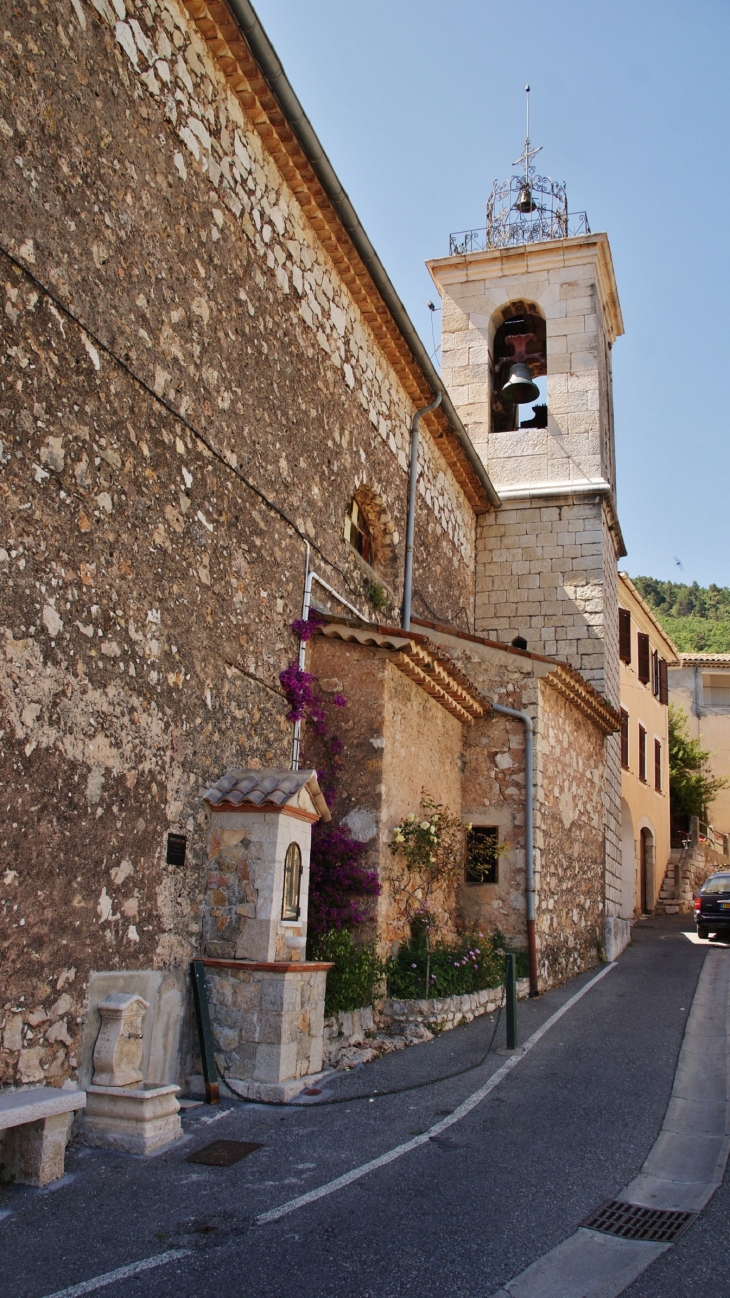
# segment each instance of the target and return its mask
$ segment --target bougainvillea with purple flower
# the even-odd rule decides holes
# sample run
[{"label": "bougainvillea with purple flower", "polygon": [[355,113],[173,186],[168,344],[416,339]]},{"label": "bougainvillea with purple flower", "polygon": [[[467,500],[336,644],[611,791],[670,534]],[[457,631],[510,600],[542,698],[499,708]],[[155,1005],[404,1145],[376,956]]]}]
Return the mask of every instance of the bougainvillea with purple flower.
[{"label": "bougainvillea with purple flower", "polygon": [[[351,930],[370,918],[366,899],[380,895],[380,885],[376,872],[365,867],[362,861],[367,852],[366,845],[354,840],[347,826],[320,822],[313,827],[310,869],[308,931],[314,940],[344,929]],[[328,720],[324,700],[315,692],[316,678],[314,674],[304,671],[295,660],[279,676],[289,706],[288,721],[307,721],[323,744],[317,773],[319,784],[328,806],[332,807],[337,799],[343,741],[336,734],[328,735]],[[314,610],[310,610],[308,620],[297,619],[292,625],[293,632],[304,642],[309,640],[324,619]],[[339,709],[346,707],[348,702],[342,693],[337,693],[331,701]]]},{"label": "bougainvillea with purple flower", "polygon": [[365,867],[362,860],[367,851],[366,845],[354,839],[346,825],[319,822],[313,829],[310,863],[309,930],[313,935],[321,935],[344,927],[349,928],[362,924],[369,918],[368,909],[363,899],[380,895],[380,883],[376,872]]}]

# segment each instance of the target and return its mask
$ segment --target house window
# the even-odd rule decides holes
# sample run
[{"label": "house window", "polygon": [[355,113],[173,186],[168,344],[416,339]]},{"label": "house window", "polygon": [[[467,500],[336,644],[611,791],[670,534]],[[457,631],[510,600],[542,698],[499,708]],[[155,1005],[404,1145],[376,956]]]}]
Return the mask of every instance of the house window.
[{"label": "house window", "polygon": [[730,709],[730,674],[702,674],[702,686],[703,702],[706,707]]},{"label": "house window", "polygon": [[474,826],[467,832],[466,847],[465,880],[471,884],[497,883],[499,854],[498,845],[498,831],[497,827]]},{"label": "house window", "polygon": [[282,915],[282,920],[298,920],[300,915],[300,894],[302,867],[301,851],[297,843],[291,843],[287,849],[285,858]]},{"label": "house window", "polygon": [[621,764],[624,769],[629,770],[629,756],[630,752],[629,741],[629,714],[625,709],[621,709]]},{"label": "house window", "polygon": [[631,663],[631,616],[629,611],[619,608],[619,655],[621,660],[627,665]]},{"label": "house window", "polygon": [[655,791],[660,793],[662,790],[662,746],[659,740],[655,738],[654,745],[654,777]]},{"label": "house window", "polygon": [[645,728],[640,724],[638,728],[639,750],[639,758],[638,767],[639,779],[646,784],[647,781],[647,762],[646,743],[647,733]]},{"label": "house window", "polygon": [[353,499],[350,504],[346,516],[344,534],[346,540],[368,564],[372,564],[373,552],[372,538],[369,526],[364,514],[357,501]]},{"label": "house window", "polygon": [[650,643],[648,634],[638,632],[637,637],[638,661],[638,678],[643,683],[649,683],[650,679]]}]

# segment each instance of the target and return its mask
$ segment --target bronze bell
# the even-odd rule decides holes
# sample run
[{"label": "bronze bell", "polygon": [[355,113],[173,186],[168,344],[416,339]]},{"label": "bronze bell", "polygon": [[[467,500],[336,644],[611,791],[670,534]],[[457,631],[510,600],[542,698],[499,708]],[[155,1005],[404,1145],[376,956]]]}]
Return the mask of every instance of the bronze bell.
[{"label": "bronze bell", "polygon": [[529,184],[525,182],[521,186],[517,200],[513,206],[513,209],[525,214],[530,213],[537,210],[537,206],[532,195],[531,188]]},{"label": "bronze bell", "polygon": [[516,363],[511,366],[508,379],[501,391],[500,395],[502,399],[510,403],[520,405],[537,401],[540,396],[540,391],[537,385],[533,382],[529,365],[525,363]]}]

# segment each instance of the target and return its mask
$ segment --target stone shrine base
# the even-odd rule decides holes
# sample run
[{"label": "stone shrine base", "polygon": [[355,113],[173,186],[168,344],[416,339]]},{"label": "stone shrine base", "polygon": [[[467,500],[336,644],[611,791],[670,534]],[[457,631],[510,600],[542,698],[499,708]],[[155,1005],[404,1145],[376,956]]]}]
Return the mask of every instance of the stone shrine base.
[{"label": "stone shrine base", "polygon": [[272,1103],[285,1103],[318,1080],[322,1073],[325,978],[332,964],[313,962],[258,962],[206,958],[202,962],[205,967],[208,1004],[217,1067],[222,1081],[243,1098]]},{"label": "stone shrine base", "polygon": [[182,1131],[177,1098],[180,1088],[172,1084],[160,1086],[149,1085],[137,1088],[98,1086],[92,1084],[87,1087],[87,1100],[82,1132],[84,1144],[142,1155],[148,1155],[180,1138]]}]

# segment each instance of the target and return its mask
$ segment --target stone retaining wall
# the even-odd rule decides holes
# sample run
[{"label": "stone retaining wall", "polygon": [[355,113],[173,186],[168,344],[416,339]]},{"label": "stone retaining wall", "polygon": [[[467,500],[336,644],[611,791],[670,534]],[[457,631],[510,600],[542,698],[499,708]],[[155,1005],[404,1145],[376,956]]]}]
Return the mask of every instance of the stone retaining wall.
[{"label": "stone retaining wall", "polygon": [[[372,1006],[339,1013],[324,1020],[323,1067],[350,1068],[411,1045],[430,1040],[439,1032],[449,1030],[482,1015],[496,1012],[502,1000],[503,990],[502,985],[471,993],[430,1000],[382,1000]],[[517,984],[518,999],[526,999],[529,994],[529,979],[518,979]]]}]

